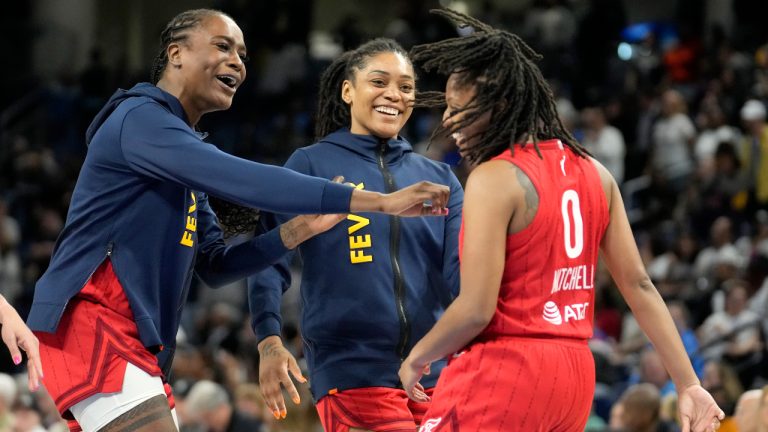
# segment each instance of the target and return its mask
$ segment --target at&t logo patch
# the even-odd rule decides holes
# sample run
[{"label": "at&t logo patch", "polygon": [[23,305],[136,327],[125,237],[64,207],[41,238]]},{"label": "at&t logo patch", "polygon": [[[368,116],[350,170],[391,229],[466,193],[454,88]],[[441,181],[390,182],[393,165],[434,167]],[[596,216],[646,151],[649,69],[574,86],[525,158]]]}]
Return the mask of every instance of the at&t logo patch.
[{"label": "at&t logo patch", "polygon": [[543,319],[551,324],[559,326],[564,322],[577,321],[585,319],[589,302],[579,303],[564,306],[562,314],[557,304],[553,301],[547,301],[544,306],[542,316]]}]

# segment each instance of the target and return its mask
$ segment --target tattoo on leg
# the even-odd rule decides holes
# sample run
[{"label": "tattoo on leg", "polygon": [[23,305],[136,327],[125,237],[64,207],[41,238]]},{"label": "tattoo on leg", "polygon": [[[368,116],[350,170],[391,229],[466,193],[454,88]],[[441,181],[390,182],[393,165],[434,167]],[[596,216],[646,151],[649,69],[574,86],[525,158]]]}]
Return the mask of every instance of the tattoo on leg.
[{"label": "tattoo on leg", "polygon": [[170,432],[177,432],[168,404],[168,399],[163,395],[158,395],[142,403],[114,420],[98,431],[101,432],[138,432],[147,431]]}]

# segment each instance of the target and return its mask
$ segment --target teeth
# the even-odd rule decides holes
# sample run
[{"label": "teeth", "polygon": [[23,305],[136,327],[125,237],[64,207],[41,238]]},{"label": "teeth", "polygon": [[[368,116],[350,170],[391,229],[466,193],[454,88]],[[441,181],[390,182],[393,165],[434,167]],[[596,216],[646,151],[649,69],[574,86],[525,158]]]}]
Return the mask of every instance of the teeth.
[{"label": "teeth", "polygon": [[377,106],[379,107],[375,107],[375,110],[382,113],[392,115],[398,115],[400,111],[394,108],[382,106]]},{"label": "teeth", "polygon": [[236,84],[236,79],[230,76],[222,75],[221,76],[217,76],[218,79],[223,82],[227,85],[233,88]]}]

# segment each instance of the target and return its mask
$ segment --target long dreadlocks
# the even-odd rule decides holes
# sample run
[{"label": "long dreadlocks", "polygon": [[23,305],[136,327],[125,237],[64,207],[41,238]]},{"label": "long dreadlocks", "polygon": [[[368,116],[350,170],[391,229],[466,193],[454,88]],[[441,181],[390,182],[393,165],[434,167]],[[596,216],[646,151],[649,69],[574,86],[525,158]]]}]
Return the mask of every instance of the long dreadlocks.
[{"label": "long dreadlocks", "polygon": [[[434,70],[443,75],[457,74],[458,86],[476,86],[477,92],[472,101],[459,111],[466,113],[462,119],[454,123],[453,129],[458,130],[471,124],[485,113],[492,112],[489,126],[485,131],[476,133],[482,137],[479,143],[467,149],[467,158],[474,162],[483,162],[518,143],[522,146],[531,139],[539,156],[538,140],[557,138],[579,155],[584,156],[588,153],[565,128],[558,116],[552,91],[535,63],[542,57],[516,35],[492,27],[474,18],[449,9],[436,9],[430,11],[449,20],[459,27],[471,26],[475,31],[469,35],[416,46],[411,51],[411,58],[428,71]],[[444,92],[422,92],[417,98],[417,105],[427,107],[441,107],[445,105]],[[438,127],[432,137],[450,132]]]}]

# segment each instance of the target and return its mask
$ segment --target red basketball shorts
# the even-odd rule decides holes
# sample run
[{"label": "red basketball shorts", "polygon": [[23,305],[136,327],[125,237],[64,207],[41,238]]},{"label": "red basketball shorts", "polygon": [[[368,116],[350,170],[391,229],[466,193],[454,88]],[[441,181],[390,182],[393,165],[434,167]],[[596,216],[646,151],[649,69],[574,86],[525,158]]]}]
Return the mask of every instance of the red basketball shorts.
[{"label": "red basketball shorts", "polygon": [[[323,396],[316,405],[325,432],[347,432],[352,428],[358,428],[380,432],[414,432],[420,423],[430,403],[420,403],[410,400],[404,390],[384,387],[369,387],[367,388],[349,389]],[[431,395],[433,389],[427,389],[427,394]]]},{"label": "red basketball shorts", "polygon": [[586,342],[554,339],[506,338],[476,343],[450,361],[448,366],[442,372],[435,389],[431,404],[420,428],[420,432],[463,432],[486,431],[524,432],[583,431],[591,409],[595,383],[594,360]]},{"label": "red basketball shorts", "polygon": [[[128,301],[110,263],[107,259],[96,271],[80,293],[70,300],[55,333],[35,332],[40,342],[40,353],[45,376],[43,384],[53,399],[59,411],[65,419],[73,420],[69,407],[95,394],[102,393],[113,393],[121,391],[127,363],[131,363],[152,376],[163,376],[155,356],[141,343]],[[72,421],[70,428],[76,427]]]}]

